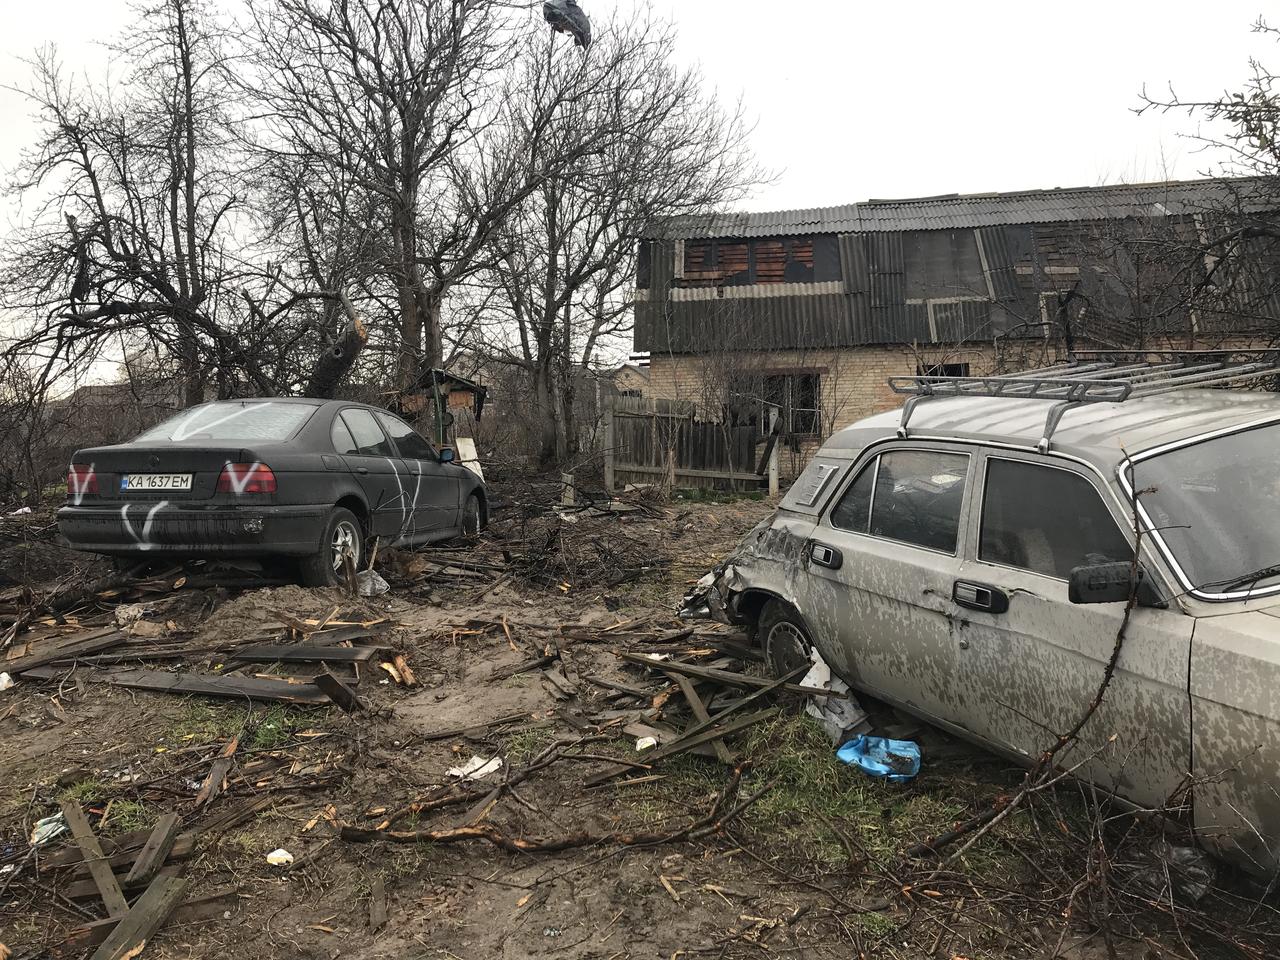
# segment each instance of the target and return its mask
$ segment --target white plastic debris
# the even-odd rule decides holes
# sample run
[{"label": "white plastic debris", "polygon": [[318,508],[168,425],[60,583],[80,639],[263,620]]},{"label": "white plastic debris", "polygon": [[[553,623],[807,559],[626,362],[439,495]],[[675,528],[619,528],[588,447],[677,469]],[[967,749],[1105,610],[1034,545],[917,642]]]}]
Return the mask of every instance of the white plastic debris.
[{"label": "white plastic debris", "polygon": [[281,848],[275,850],[268,854],[266,858],[268,863],[274,866],[287,866],[294,863],[294,856],[287,850]]},{"label": "white plastic debris", "polygon": [[479,780],[491,775],[501,769],[502,762],[500,758],[487,759],[474,755],[467,763],[459,767],[450,768],[446,773],[449,777],[468,780]]},{"label": "white plastic debris", "polygon": [[15,685],[15,683],[10,674],[6,672],[0,672],[0,692],[2,692],[9,689]]},{"label": "white plastic debris", "polygon": [[383,595],[390,591],[390,585],[375,570],[365,570],[357,573],[358,594],[363,597],[373,597]]},{"label": "white plastic debris", "polygon": [[9,512],[7,515],[11,516],[32,514],[32,509],[30,506],[25,506]]},{"label": "white plastic debris", "polygon": [[36,823],[30,838],[30,844],[34,847],[42,846],[66,832],[68,828],[64,816],[60,813],[40,820]]},{"label": "white plastic debris", "polygon": [[852,736],[869,728],[866,713],[851,693],[848,685],[833,673],[817,649],[812,649],[810,654],[812,663],[811,669],[799,682],[802,686],[822,688],[845,696],[831,697],[811,697],[806,705],[806,713],[819,721],[827,735],[836,746],[840,746]]},{"label": "white plastic debris", "polygon": [[659,742],[657,738],[652,736],[645,736],[637,739],[636,744],[636,748],[637,752],[645,752],[653,749],[657,747]]}]

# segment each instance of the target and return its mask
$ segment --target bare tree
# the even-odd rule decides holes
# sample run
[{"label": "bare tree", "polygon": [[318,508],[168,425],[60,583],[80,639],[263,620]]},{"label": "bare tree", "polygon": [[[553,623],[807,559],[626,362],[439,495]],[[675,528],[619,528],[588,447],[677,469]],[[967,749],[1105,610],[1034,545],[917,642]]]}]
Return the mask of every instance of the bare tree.
[{"label": "bare tree", "polygon": [[574,57],[547,56],[539,39],[523,46],[522,82],[503,124],[516,130],[515,142],[530,145],[532,163],[544,174],[488,243],[488,267],[480,279],[497,290],[473,341],[475,352],[524,371],[531,387],[542,463],[565,462],[576,455],[575,393],[604,345],[612,347],[631,327],[631,296],[639,238],[647,225],[664,218],[708,211],[737,200],[762,177],[746,149],[747,126],[739,110],[724,110],[708,92],[698,72],[677,67],[671,57],[673,30],[669,25],[643,15],[616,18],[598,28],[589,55],[594,82],[562,113],[559,122],[538,131],[537,120],[549,112],[544,99],[572,86],[581,67]]}]

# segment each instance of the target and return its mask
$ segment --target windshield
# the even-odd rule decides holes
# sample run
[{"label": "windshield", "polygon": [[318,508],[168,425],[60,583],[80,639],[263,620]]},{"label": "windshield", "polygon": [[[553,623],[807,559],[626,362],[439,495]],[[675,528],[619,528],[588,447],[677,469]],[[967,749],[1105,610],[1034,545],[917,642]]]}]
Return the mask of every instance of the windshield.
[{"label": "windshield", "polygon": [[1272,424],[1243,432],[1219,437],[1137,461],[1129,477],[1135,489],[1143,492],[1140,500],[1150,520],[1183,571],[1186,583],[1202,594],[1245,596],[1250,589],[1280,590],[1280,573],[1261,577],[1253,585],[1236,582],[1280,563],[1280,520],[1274,511],[1280,492],[1280,424]]},{"label": "windshield", "polygon": [[228,401],[206,404],[192,408],[148,430],[136,438],[135,442],[201,440],[218,441],[246,441],[269,442],[286,440],[309,418],[316,408],[310,404],[284,403],[265,401]]}]

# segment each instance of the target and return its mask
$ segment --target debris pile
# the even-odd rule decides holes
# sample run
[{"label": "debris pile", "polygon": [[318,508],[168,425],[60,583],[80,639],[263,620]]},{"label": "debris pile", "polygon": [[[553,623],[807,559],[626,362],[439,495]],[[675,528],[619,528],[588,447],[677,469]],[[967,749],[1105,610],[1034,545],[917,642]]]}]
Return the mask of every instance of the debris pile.
[{"label": "debris pile", "polygon": [[626,583],[663,578],[672,568],[671,552],[666,543],[670,537],[671,515],[642,496],[565,504],[550,502],[507,502],[477,543],[382,552],[378,567],[399,594],[433,596],[432,590],[474,589],[477,602],[498,586],[507,583],[568,592],[586,589],[612,589]]},{"label": "debris pile", "polygon": [[[356,611],[354,618],[338,604],[323,618],[302,619],[278,613],[273,624],[243,625],[221,636],[208,637],[182,627],[164,611],[188,597],[203,605],[207,599],[197,591],[224,592],[238,583],[235,575],[201,576],[174,571],[140,580],[117,576],[84,588],[56,591],[42,597],[24,589],[0,593],[0,622],[6,625],[0,637],[0,670],[10,678],[6,683],[62,680],[73,676],[77,683],[99,683],[131,689],[249,701],[320,705],[336,703],[348,710],[361,708],[350,688],[359,683],[362,669],[376,663],[400,684],[413,686],[413,672],[387,639],[393,625],[388,619]],[[262,585],[261,577],[240,577],[244,585]]]}]

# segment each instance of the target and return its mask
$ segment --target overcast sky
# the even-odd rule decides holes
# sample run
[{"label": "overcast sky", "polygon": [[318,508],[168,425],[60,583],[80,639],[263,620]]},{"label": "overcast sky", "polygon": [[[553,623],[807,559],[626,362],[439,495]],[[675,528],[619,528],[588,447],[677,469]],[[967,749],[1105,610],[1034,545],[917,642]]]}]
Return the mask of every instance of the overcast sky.
[{"label": "overcast sky", "polygon": [[[1173,80],[1183,96],[1211,96],[1245,79],[1250,54],[1280,63],[1274,43],[1250,32],[1263,0],[1219,0],[1211,5],[1187,0],[1078,0],[1070,5],[1017,2],[864,2],[845,0],[653,0],[679,24],[681,58],[700,62],[709,81],[728,99],[740,96],[757,125],[753,142],[763,162],[780,174],[747,205],[756,210],[837,204],[863,199],[1009,190],[1199,176],[1215,161],[1179,135],[1196,130],[1186,115],[1137,117],[1133,112],[1144,84],[1157,91]],[[0,42],[0,86],[22,85],[28,72],[20,60],[43,43],[56,42],[66,63],[101,70],[106,64],[94,41],[116,34],[129,16],[127,0],[6,0]],[[0,90],[0,166],[10,170],[33,133],[22,98]],[[587,13],[606,11],[614,0],[580,0]]]}]

